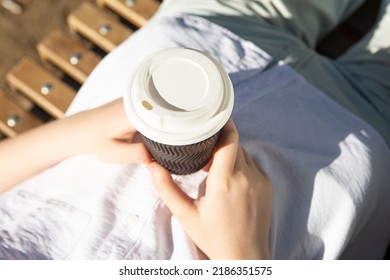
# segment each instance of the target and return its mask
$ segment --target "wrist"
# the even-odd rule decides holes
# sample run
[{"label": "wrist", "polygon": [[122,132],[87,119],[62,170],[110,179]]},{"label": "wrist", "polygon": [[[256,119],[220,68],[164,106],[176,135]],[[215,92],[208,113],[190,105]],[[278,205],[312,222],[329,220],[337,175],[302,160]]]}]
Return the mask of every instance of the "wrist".
[{"label": "wrist", "polygon": [[231,260],[270,260],[271,258],[268,245],[261,246],[258,244],[251,244],[241,245],[246,243],[241,243],[240,246],[236,247],[231,246],[226,248],[226,250],[218,250],[218,254],[209,257],[216,260],[220,259]]},{"label": "wrist", "polygon": [[59,155],[59,161],[66,158],[79,155],[88,154],[93,154],[95,149],[95,144],[94,140],[98,139],[97,130],[95,126],[98,126],[99,124],[89,120],[90,118],[88,111],[85,111],[66,118],[59,121],[57,132],[58,148],[62,150],[62,154]]}]

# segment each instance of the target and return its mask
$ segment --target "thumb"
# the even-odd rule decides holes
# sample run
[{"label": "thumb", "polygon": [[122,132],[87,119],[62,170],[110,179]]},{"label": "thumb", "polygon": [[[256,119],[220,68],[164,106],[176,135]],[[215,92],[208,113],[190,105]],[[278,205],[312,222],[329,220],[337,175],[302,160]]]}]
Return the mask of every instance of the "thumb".
[{"label": "thumb", "polygon": [[195,214],[196,208],[195,210],[194,200],[181,190],[179,186],[174,182],[169,171],[164,168],[156,162],[152,162],[147,166],[151,174],[154,186],[162,199],[175,217],[183,224],[186,224],[187,222],[191,222],[191,218]]}]

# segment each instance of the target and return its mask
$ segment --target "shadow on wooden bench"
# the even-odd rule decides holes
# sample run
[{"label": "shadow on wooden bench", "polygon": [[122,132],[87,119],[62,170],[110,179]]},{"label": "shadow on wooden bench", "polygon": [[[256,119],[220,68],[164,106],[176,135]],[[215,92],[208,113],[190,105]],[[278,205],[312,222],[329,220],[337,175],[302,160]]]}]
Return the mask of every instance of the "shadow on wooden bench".
[{"label": "shadow on wooden bench", "polygon": [[[89,1],[82,2],[68,17],[68,30],[54,30],[50,33],[36,46],[41,60],[36,62],[27,57],[22,58],[8,73],[7,78],[11,91],[1,90],[0,95],[1,112],[0,117],[0,139],[7,137],[12,137],[41,123],[54,118],[61,118],[72,100],[78,89],[104,55],[114,49],[137,29],[143,26],[157,10],[161,2],[160,0],[96,0],[95,2]],[[364,34],[374,22],[379,5],[379,0],[368,1],[349,18],[325,38],[317,47],[318,52],[331,57],[337,57]]]},{"label": "shadow on wooden bench", "polygon": [[35,61],[28,57],[23,57],[8,73],[6,78],[11,91],[0,90],[0,139],[7,137],[13,137],[46,121],[53,119],[62,118],[80,86],[103,57],[131,35],[138,28],[143,26],[157,10],[161,2],[157,0],[139,0],[135,1],[123,0],[97,0],[95,4],[89,1],[84,1],[68,15],[68,30],[52,30],[36,47],[41,60]]}]

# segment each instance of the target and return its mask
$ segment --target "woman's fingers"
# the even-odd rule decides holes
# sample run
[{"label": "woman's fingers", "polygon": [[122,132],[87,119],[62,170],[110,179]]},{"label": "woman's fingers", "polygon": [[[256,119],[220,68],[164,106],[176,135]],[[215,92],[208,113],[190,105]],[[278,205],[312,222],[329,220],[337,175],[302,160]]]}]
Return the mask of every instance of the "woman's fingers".
[{"label": "woman's fingers", "polygon": [[223,129],[222,129],[217,149],[214,156],[212,164],[210,168],[210,174],[217,174],[220,176],[228,176],[232,174],[234,170],[237,154],[239,148],[238,133],[236,128],[232,120],[229,120]]},{"label": "woman's fingers", "polygon": [[194,216],[196,213],[196,208],[194,204],[194,200],[184,193],[180,188],[173,180],[169,171],[164,168],[156,162],[148,163],[148,168],[151,174],[154,185],[160,196],[172,213],[182,224],[184,227],[188,222],[192,223],[195,221]]},{"label": "woman's fingers", "polygon": [[211,259],[260,259],[269,257],[268,240],[268,235],[270,224],[272,196],[272,185],[265,174],[259,172],[254,162],[246,152],[239,144],[238,134],[233,122],[229,121],[226,126],[222,129],[220,139],[214,156],[210,162],[211,165],[206,183],[206,190],[204,196],[195,200],[186,195],[173,180],[170,173],[156,162],[152,162],[148,164],[154,184],[160,196],[194,242]]}]

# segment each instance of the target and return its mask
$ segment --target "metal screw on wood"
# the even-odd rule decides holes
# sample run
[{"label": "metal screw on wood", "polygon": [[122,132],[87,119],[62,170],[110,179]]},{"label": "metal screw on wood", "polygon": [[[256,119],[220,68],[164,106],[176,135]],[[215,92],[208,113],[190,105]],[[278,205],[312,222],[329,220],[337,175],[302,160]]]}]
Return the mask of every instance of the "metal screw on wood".
[{"label": "metal screw on wood", "polygon": [[111,25],[107,23],[105,23],[101,25],[99,29],[99,33],[102,35],[107,35],[111,29]]},{"label": "metal screw on wood", "polygon": [[135,5],[136,1],[137,0],[126,0],[125,2],[126,6],[131,7],[134,5]]},{"label": "metal screw on wood", "polygon": [[15,115],[10,115],[7,119],[7,125],[12,128],[16,126],[20,121],[20,117],[18,115],[14,114]]},{"label": "metal screw on wood", "polygon": [[12,0],[2,0],[1,3],[4,8],[8,10],[14,14],[18,15],[22,13],[23,11],[23,7],[18,1]]},{"label": "metal screw on wood", "polygon": [[73,65],[77,65],[80,61],[82,57],[83,56],[79,53],[76,53],[72,55],[69,61],[71,65],[72,64]]},{"label": "metal screw on wood", "polygon": [[50,83],[48,83],[44,84],[41,88],[41,92],[43,95],[47,95],[52,91],[53,87],[54,86]]},{"label": "metal screw on wood", "polygon": [[22,13],[27,5],[28,4],[29,4],[31,0],[1,0],[1,3],[2,7],[6,9],[16,15],[18,15]]}]

